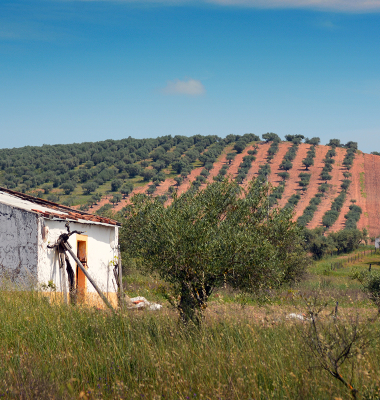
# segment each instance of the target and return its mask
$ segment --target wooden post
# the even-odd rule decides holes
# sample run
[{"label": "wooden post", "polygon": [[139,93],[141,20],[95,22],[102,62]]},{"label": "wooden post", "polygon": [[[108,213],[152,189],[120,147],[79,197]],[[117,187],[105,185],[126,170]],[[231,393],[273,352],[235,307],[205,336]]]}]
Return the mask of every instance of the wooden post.
[{"label": "wooden post", "polygon": [[122,308],[123,304],[123,299],[124,301],[123,295],[123,291],[122,272],[122,261],[121,256],[120,247],[118,247],[118,289],[118,293],[119,307]]},{"label": "wooden post", "polygon": [[66,283],[67,277],[66,279],[65,262],[64,253],[59,251],[58,255],[59,257],[59,264],[61,275],[61,280],[62,290],[63,300],[66,305],[68,303],[67,294],[67,288]]},{"label": "wooden post", "polygon": [[70,254],[76,262],[81,270],[93,286],[101,298],[104,302],[110,309],[114,311],[113,307],[104,295],[91,277],[83,266],[81,262],[75,254],[67,243],[63,242],[62,244],[64,247]]}]

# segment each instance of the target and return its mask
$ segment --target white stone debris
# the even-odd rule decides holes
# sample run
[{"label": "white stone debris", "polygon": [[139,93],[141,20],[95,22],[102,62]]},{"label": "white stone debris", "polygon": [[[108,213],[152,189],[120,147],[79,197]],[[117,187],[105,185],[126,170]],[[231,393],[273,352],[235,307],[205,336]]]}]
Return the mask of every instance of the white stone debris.
[{"label": "white stone debris", "polygon": [[309,317],[308,319],[305,314],[304,314],[291,313],[286,316],[286,319],[297,319],[303,321],[309,321]]},{"label": "white stone debris", "polygon": [[145,309],[151,311],[157,311],[161,309],[162,305],[156,303],[150,302],[145,298],[141,296],[130,298],[128,296],[124,296],[126,297],[127,307],[130,309]]}]

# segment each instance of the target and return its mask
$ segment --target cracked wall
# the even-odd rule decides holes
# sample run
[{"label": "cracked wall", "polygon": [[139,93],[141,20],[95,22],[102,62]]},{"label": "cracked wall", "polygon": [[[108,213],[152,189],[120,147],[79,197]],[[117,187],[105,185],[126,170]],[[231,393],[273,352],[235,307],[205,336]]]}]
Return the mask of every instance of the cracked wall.
[{"label": "cracked wall", "polygon": [[[88,267],[88,271],[92,278],[104,293],[114,293],[118,290],[113,273],[113,265],[109,265],[117,255],[118,237],[118,227],[113,227],[91,224],[72,222],[70,224],[71,230],[84,231],[83,235],[88,237],[87,245]],[[66,232],[65,221],[52,220],[41,218],[39,219],[38,240],[38,281],[41,283],[47,283],[51,280],[56,286],[58,292],[62,290],[61,277],[59,267],[57,249],[47,249],[48,244],[54,244],[61,233]],[[77,235],[73,234],[68,241],[71,246],[74,253],[77,254]],[[88,293],[95,293],[95,290],[88,281],[87,288]],[[76,274],[76,262],[69,256],[71,264]],[[42,228],[46,227],[46,237],[44,241],[42,235]]]},{"label": "cracked wall", "polygon": [[37,280],[37,273],[38,253],[37,249],[38,241],[38,219],[35,214],[0,203],[0,278],[4,283],[4,279],[9,280],[20,285],[29,285],[34,284]]}]

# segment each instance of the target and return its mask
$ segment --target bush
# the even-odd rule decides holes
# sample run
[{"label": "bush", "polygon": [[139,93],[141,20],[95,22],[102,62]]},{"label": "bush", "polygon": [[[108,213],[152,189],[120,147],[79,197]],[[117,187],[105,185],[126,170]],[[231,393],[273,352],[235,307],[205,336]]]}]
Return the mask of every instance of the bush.
[{"label": "bush", "polygon": [[307,187],[308,186],[310,182],[311,174],[307,173],[300,173],[299,176],[301,179],[302,180],[298,182],[299,186],[303,187]]},{"label": "bush", "polygon": [[304,142],[308,144],[314,145],[314,146],[319,144],[320,142],[320,138],[318,137],[314,137],[310,139],[309,138],[305,138]]},{"label": "bush", "polygon": [[226,155],[226,159],[229,163],[230,165],[236,156],[236,153],[229,153]]},{"label": "bush", "polygon": [[302,216],[299,217],[297,221],[298,225],[305,227],[313,218],[314,214],[317,209],[318,205],[321,203],[321,199],[322,198],[317,195],[311,199],[308,206],[305,209],[302,215]]},{"label": "bush", "polygon": [[245,141],[240,141],[236,142],[233,149],[239,154],[243,152],[246,146],[247,145]]},{"label": "bush", "polygon": [[114,179],[116,180],[111,181],[111,191],[116,192],[121,186],[123,182],[119,179]]},{"label": "bush", "polygon": [[279,167],[279,169],[286,171],[290,170],[293,166],[292,162],[289,160],[283,160]]},{"label": "bush", "polygon": [[351,252],[359,247],[359,245],[363,239],[363,232],[356,229],[346,229],[336,232],[332,232],[329,236],[334,240],[335,246],[339,253],[347,253]]},{"label": "bush", "polygon": [[74,191],[76,187],[76,183],[72,181],[71,181],[63,183],[60,187],[63,189],[63,190],[66,195],[68,195],[70,194]]},{"label": "bush", "polygon": [[342,191],[335,199],[332,204],[330,210],[326,212],[322,219],[322,223],[325,227],[330,228],[335,223],[338,218],[346,197],[346,192]]},{"label": "bush", "polygon": [[267,163],[263,165],[261,165],[259,166],[258,177],[258,181],[262,182],[266,180],[268,175],[271,173],[271,169],[269,164]]},{"label": "bush", "polygon": [[269,133],[263,134],[262,137],[266,142],[274,141],[277,142],[281,142],[281,140],[279,136],[276,134],[271,132]]},{"label": "bush", "polygon": [[340,147],[341,143],[340,145],[340,140],[338,139],[330,139],[329,144],[328,142],[328,146],[335,147]]},{"label": "bush", "polygon": [[332,176],[327,172],[322,172],[321,175],[321,180],[323,180],[327,181],[332,179]]},{"label": "bush", "polygon": [[349,210],[350,210],[345,216],[346,220],[345,225],[345,229],[356,229],[357,227],[357,223],[360,219],[362,211],[362,209],[358,206],[354,204],[353,204],[349,206]]},{"label": "bush", "polygon": [[380,271],[359,271],[355,270],[351,275],[352,279],[357,279],[361,283],[363,287],[363,291],[367,294],[370,300],[375,304],[378,309],[378,314],[380,314]]},{"label": "bush", "polygon": [[124,197],[127,197],[131,192],[132,194],[133,188],[133,184],[131,183],[126,183],[121,187],[120,191]]},{"label": "bush", "polygon": [[94,192],[98,188],[98,184],[96,182],[92,181],[88,182],[87,182],[82,185],[83,193],[86,195],[88,195]]},{"label": "bush", "polygon": [[347,191],[347,190],[349,187],[351,183],[351,181],[347,179],[343,180],[343,181],[341,185],[341,189],[345,191]]},{"label": "bush", "polygon": [[301,197],[299,194],[293,194],[288,200],[288,201],[284,208],[287,209],[293,209],[298,203]]},{"label": "bush", "polygon": [[281,172],[276,174],[284,180],[282,181],[284,181],[290,177],[288,176],[290,176],[288,172]]},{"label": "bush", "polygon": [[302,162],[306,169],[307,171],[309,168],[309,167],[314,165],[314,159],[312,157],[308,157],[303,160],[302,161]]}]

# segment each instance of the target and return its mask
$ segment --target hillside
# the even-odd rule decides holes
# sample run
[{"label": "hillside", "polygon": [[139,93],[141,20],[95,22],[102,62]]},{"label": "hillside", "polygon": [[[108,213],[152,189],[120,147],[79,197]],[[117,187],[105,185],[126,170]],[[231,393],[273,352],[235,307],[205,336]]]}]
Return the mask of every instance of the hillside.
[{"label": "hillside", "polygon": [[[177,191],[180,195],[194,185],[201,189],[208,182],[228,176],[245,186],[254,178],[262,179],[263,183],[267,180],[274,186],[271,202],[272,206],[289,207],[294,210],[294,219],[309,228],[313,228],[324,225],[330,231],[336,231],[353,225],[368,229],[370,236],[380,236],[380,156],[362,153],[349,143],[343,147],[331,140],[332,146],[319,145],[311,140],[304,144],[289,136],[290,141],[279,142],[275,137],[267,136],[264,143],[254,134],[230,135],[223,139],[214,136],[204,137],[198,135],[190,138],[180,136],[138,140],[129,138],[118,141],[108,140],[104,142],[8,149],[0,149],[0,185],[89,211],[94,213],[111,208],[118,212],[126,205],[133,194],[142,193],[160,197],[163,202],[170,203],[172,192]],[[350,211],[353,217],[349,222],[345,217]]]}]

